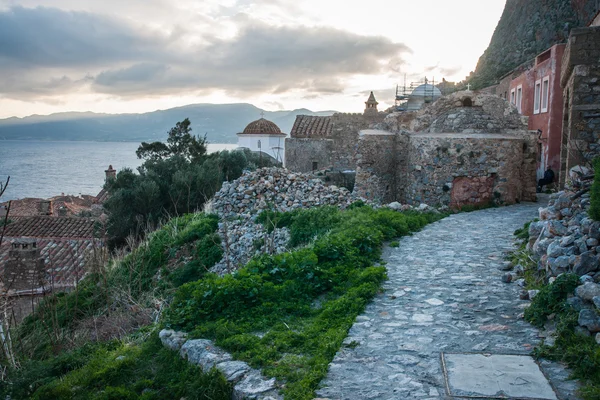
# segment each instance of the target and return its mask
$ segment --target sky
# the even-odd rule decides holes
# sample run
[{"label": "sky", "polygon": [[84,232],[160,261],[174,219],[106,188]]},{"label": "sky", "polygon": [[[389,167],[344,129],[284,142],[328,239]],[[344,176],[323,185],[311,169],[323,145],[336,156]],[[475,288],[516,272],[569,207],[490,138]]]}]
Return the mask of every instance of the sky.
[{"label": "sky", "polygon": [[393,103],[396,85],[424,79],[460,81],[474,69],[478,59],[487,47],[504,7],[505,0],[394,0],[125,0],[0,0],[0,118],[72,111],[89,111],[107,113],[139,113],[196,103],[230,103],[247,102],[270,111],[303,108],[361,113],[370,90],[374,91],[382,110]]}]

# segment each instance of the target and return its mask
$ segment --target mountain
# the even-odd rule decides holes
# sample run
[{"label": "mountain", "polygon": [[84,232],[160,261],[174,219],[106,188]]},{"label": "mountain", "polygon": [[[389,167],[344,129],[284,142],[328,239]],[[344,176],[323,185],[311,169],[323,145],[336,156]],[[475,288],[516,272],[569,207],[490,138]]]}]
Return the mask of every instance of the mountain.
[{"label": "mountain", "polygon": [[197,104],[140,114],[100,114],[89,112],[72,112],[52,114],[47,116],[35,115],[23,118],[9,118],[0,120],[0,140],[65,140],[114,141],[153,141],[166,139],[167,131],[179,121],[189,118],[192,123],[192,130],[194,134],[202,136],[206,135],[210,143],[237,143],[236,133],[241,132],[248,123],[260,118],[262,111],[265,117],[278,125],[284,133],[289,133],[297,115],[332,115],[335,111],[314,112],[307,109],[300,109],[289,111],[265,111],[250,104],[240,103],[238,104]]},{"label": "mountain", "polygon": [[477,88],[481,88],[495,84],[504,75],[523,63],[531,59],[553,45],[567,41],[569,28],[587,26],[597,9],[597,0],[507,0],[503,13],[493,35],[489,46],[480,58],[473,74],[469,79],[470,83]]}]

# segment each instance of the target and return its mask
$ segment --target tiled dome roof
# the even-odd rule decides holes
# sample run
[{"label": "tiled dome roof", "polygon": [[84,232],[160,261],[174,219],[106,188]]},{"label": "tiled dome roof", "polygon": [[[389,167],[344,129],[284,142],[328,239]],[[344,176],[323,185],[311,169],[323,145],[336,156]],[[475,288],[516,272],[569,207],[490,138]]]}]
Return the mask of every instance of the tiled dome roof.
[{"label": "tiled dome roof", "polygon": [[274,123],[263,118],[252,122],[247,125],[242,134],[282,134],[280,128]]}]

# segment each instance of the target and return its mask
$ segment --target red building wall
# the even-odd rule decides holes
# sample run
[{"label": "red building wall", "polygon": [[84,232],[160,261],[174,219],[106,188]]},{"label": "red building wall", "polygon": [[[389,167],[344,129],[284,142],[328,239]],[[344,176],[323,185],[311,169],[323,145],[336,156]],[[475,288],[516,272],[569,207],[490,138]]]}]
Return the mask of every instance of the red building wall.
[{"label": "red building wall", "polygon": [[[510,101],[510,94],[514,89],[516,95],[517,86],[522,85],[521,114],[529,117],[529,129],[542,131],[539,142],[540,150],[540,159],[538,163],[538,178],[542,177],[546,168],[551,167],[557,173],[560,169],[560,159],[563,111],[563,97],[560,85],[561,67],[565,44],[558,44],[537,56],[533,66],[511,81],[508,97]],[[544,77],[549,77],[548,108],[545,112],[541,111],[541,103],[539,113],[534,113],[535,91],[535,81],[543,81]]]}]

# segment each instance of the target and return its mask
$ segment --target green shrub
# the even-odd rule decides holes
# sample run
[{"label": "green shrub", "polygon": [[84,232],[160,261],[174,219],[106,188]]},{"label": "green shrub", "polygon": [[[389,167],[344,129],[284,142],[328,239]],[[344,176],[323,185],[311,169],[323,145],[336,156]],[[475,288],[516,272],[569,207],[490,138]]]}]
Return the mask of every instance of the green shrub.
[{"label": "green shrub", "polygon": [[[145,399],[179,399],[183,397],[190,399],[230,399],[231,388],[222,375],[215,370],[205,373],[199,368],[180,358],[179,354],[163,347],[156,332],[146,341],[140,344],[126,344],[115,342],[86,347],[86,351],[77,350],[43,362],[30,361],[24,364],[19,371],[9,371],[13,378],[12,385],[2,381],[0,388],[0,395],[15,398],[48,399]],[[36,375],[35,371],[45,370],[46,378],[33,381],[26,379]]]},{"label": "green shrub", "polygon": [[263,212],[258,219],[263,223],[273,222],[274,226],[289,226],[293,245],[311,243],[286,254],[257,256],[235,274],[219,277],[208,273],[202,280],[185,284],[178,289],[164,318],[167,326],[192,332],[192,336],[213,339],[236,357],[262,369],[264,373],[285,382],[284,393],[287,399],[313,399],[316,386],[326,374],[328,365],[341,345],[356,316],[360,314],[386,278],[385,268],[372,265],[380,260],[383,242],[421,228],[427,223],[440,219],[442,215],[410,213],[406,214],[385,209],[375,210],[363,205],[344,211],[331,207],[322,207],[285,213]]},{"label": "green shrub", "polygon": [[543,327],[549,315],[563,311],[565,307],[565,301],[570,293],[571,295],[579,283],[579,279],[577,275],[571,274],[563,274],[556,278],[554,282],[542,288],[532,301],[530,306],[525,311],[525,319],[537,327]]},{"label": "green shrub", "polygon": [[594,170],[594,180],[591,188],[590,207],[588,212],[590,217],[596,221],[600,221],[600,157],[593,160]]}]

